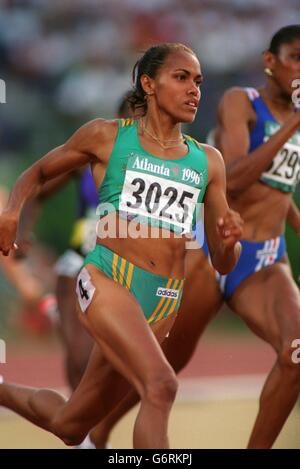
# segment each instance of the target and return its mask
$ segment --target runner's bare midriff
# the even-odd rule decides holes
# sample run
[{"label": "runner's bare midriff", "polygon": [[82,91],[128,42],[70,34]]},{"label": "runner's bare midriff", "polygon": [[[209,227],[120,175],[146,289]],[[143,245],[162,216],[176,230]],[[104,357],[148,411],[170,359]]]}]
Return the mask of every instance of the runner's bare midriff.
[{"label": "runner's bare midriff", "polygon": [[[186,243],[189,239],[177,236],[165,229],[151,227],[151,232],[156,234],[157,238],[141,237],[136,238],[130,237],[118,238],[118,229],[116,237],[97,238],[97,243],[105,246],[139,267],[158,275],[180,279],[184,277],[184,263],[186,247]],[[140,225],[141,229],[148,229],[148,225]],[[117,216],[117,227],[120,219]],[[121,220],[124,226],[125,221]]]},{"label": "runner's bare midriff", "polygon": [[284,193],[276,189],[270,187],[263,183],[257,182],[245,191],[239,194],[235,197],[228,197],[230,206],[235,210],[242,213],[244,222],[244,230],[243,239],[250,241],[262,241],[279,236],[284,233],[285,225],[285,220],[288,212],[291,199],[291,193]]}]

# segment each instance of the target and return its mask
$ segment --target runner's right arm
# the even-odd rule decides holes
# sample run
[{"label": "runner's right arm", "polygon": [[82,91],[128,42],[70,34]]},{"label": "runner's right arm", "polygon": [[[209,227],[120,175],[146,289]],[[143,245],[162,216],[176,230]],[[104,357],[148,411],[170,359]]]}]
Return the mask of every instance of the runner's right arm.
[{"label": "runner's right arm", "polygon": [[79,168],[89,163],[102,162],[99,158],[100,154],[107,154],[107,150],[113,140],[116,131],[113,121],[105,121],[101,119],[97,119],[86,124],[76,131],[70,139],[65,144],[58,147],[48,153],[29,168],[19,177],[11,192],[7,206],[0,216],[0,250],[4,255],[8,255],[10,250],[13,249],[16,236],[17,228],[20,214],[25,202],[39,193],[43,184],[54,178]]}]

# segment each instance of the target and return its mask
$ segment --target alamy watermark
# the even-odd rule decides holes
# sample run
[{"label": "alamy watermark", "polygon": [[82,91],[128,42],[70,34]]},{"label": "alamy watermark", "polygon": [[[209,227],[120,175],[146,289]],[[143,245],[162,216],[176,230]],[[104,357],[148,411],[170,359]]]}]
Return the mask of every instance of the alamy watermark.
[{"label": "alamy watermark", "polygon": [[193,221],[193,210],[188,210],[188,205],[174,203],[174,209],[167,213],[167,208],[165,211],[165,216],[161,216],[161,207],[157,202],[148,207],[148,211],[144,209],[139,212],[133,210],[130,212],[118,210],[112,204],[106,203],[98,204],[96,211],[96,215],[100,218],[96,224],[96,231],[95,235],[101,239],[110,238],[129,238],[133,239],[142,238],[148,238],[152,239],[163,238],[182,238],[185,240],[187,249],[199,249],[204,244],[204,203],[199,203],[195,204],[195,210],[196,216]]},{"label": "alamy watermark", "polygon": [[299,364],[300,362],[300,339],[294,339],[291,345],[292,348],[296,348],[295,349],[292,354],[292,362],[296,364]]},{"label": "alamy watermark", "polygon": [[6,84],[4,80],[2,79],[0,79],[0,104],[5,104],[6,102]]},{"label": "alamy watermark", "polygon": [[296,107],[300,108],[300,78],[298,79],[293,80],[292,84],[292,88],[297,88],[293,91],[292,96],[292,101],[295,106]]},{"label": "alamy watermark", "polygon": [[0,363],[6,363],[6,342],[2,339],[0,339]]}]

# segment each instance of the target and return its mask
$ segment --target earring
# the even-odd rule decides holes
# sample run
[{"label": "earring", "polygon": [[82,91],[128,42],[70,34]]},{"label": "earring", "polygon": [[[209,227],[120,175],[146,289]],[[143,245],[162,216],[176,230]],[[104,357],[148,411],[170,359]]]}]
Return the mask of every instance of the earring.
[{"label": "earring", "polygon": [[272,77],[273,75],[273,73],[271,69],[266,67],[264,70],[264,72],[267,76]]}]

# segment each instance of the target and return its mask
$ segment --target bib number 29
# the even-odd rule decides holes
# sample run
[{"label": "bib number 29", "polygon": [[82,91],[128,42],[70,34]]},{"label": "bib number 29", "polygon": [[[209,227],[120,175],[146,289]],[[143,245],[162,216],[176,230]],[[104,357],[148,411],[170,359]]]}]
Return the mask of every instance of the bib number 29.
[{"label": "bib number 29", "polygon": [[[295,171],[300,161],[300,156],[297,151],[289,152],[287,148],[283,148],[280,153],[281,157],[279,164],[275,164],[271,170],[273,174],[280,177],[284,177],[288,179],[293,179],[295,175]],[[300,171],[300,167],[295,178],[299,179]]]}]

